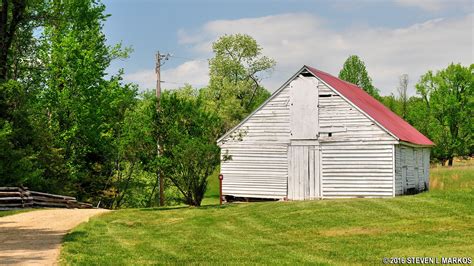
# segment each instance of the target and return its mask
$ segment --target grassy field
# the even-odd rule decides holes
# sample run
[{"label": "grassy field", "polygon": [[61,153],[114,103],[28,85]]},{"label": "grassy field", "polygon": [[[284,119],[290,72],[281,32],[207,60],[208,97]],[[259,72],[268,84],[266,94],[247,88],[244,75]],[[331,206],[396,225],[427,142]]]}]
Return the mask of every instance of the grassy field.
[{"label": "grassy field", "polygon": [[218,199],[215,179],[211,182],[205,207],[198,208],[133,209],[117,211],[92,219],[89,223],[81,225],[66,237],[61,256],[62,264],[91,264],[120,265],[204,263],[251,264],[288,264],[303,263],[336,265],[345,264],[381,264],[383,257],[426,256],[430,257],[473,256],[474,252],[474,164],[449,168],[433,168],[431,172],[432,191],[416,195],[385,199],[363,199],[293,202],[272,202],[231,204],[221,207],[214,205]]}]

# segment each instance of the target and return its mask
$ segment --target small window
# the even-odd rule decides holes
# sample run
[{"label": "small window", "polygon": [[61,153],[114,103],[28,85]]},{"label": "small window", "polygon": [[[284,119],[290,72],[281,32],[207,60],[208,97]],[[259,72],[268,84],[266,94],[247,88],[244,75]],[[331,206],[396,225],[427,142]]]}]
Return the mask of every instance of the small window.
[{"label": "small window", "polygon": [[330,97],[333,95],[329,94],[320,94],[319,97],[322,98],[326,97]]},{"label": "small window", "polygon": [[332,137],[332,133],[328,133],[328,137]]}]

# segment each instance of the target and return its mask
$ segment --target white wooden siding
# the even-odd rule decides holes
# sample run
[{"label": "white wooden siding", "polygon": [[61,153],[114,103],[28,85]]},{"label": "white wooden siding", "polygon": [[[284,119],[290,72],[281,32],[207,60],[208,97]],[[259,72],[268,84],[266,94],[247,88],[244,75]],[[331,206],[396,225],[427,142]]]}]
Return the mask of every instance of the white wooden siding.
[{"label": "white wooden siding", "polygon": [[270,198],[283,198],[287,196],[288,158],[287,154],[290,137],[290,133],[289,88],[287,87],[282,90],[270,101],[266,104],[246,121],[234,132],[229,136],[225,138],[221,144],[221,154],[223,158],[229,155],[231,160],[221,161],[221,171],[224,175],[223,186],[223,194],[239,197]]},{"label": "white wooden siding", "polygon": [[[394,151],[394,145],[400,142],[336,92],[314,77],[298,77],[316,83],[318,99],[314,100],[317,114],[318,135],[291,141],[291,134],[290,85],[279,91],[273,98],[246,120],[234,131],[220,141],[222,159],[231,157],[231,160],[222,160],[221,170],[224,175],[223,194],[240,197],[305,199],[307,193],[311,199],[320,196],[325,198],[366,197],[390,197],[397,193],[393,187],[398,188],[398,180],[394,180],[394,174],[400,174],[399,166],[402,151],[397,144]],[[298,178],[289,179],[289,174],[308,170],[310,157],[302,157],[293,151],[294,146],[302,145],[307,149],[319,145],[320,153],[320,182],[319,195],[316,188],[317,184],[308,179],[308,187],[299,185],[307,181],[304,175],[298,174]],[[413,155],[413,159],[424,161],[429,154],[429,148]],[[417,167],[417,175],[426,179],[427,167]],[[407,176],[416,176],[414,171],[406,172]],[[314,194],[310,192],[314,186]],[[304,193],[296,192],[302,189]]]},{"label": "white wooden siding", "polygon": [[322,198],[367,197],[393,197],[393,144],[398,143],[395,139],[364,114],[323,83],[319,83],[318,87],[320,96],[319,101],[320,140],[322,152]]},{"label": "white wooden siding", "polygon": [[395,181],[396,195],[399,195],[413,193],[429,188],[429,172],[430,148],[412,147],[405,145],[396,145],[395,150],[396,157],[395,166]]},{"label": "white wooden siding", "polygon": [[334,142],[321,143],[322,155],[322,198],[368,197],[389,197],[393,196],[393,164],[392,150],[393,144],[386,144],[374,142],[344,141]]},{"label": "white wooden siding", "polygon": [[[389,134],[381,128],[374,122],[341,97],[334,91],[329,88],[324,84],[321,81],[318,86],[319,92],[319,112],[320,136],[320,141],[352,141],[356,140],[383,141],[394,141],[395,139]],[[332,132],[332,137],[328,136],[328,132]]]},{"label": "white wooden siding", "polygon": [[319,145],[300,145],[293,143],[289,146],[288,165],[288,200],[308,200],[320,198],[320,150]]}]

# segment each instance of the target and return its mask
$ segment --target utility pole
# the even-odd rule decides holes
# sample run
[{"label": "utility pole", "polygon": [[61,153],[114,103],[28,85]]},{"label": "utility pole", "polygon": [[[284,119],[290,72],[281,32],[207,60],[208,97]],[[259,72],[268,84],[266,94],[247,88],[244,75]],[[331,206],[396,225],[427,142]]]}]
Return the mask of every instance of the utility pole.
[{"label": "utility pole", "polygon": [[[169,54],[165,54],[167,55],[162,54],[161,55],[159,51],[156,54],[156,63],[155,70],[157,78],[156,89],[156,98],[157,100],[156,109],[158,117],[160,116],[160,107],[161,87],[161,67],[164,63],[164,61],[168,60],[171,55]],[[157,177],[159,180],[159,200],[160,200],[159,204],[160,206],[164,206],[164,176],[160,169],[158,169],[157,173]],[[157,136],[157,156],[161,156],[162,152],[163,151],[159,141],[160,136]]]}]

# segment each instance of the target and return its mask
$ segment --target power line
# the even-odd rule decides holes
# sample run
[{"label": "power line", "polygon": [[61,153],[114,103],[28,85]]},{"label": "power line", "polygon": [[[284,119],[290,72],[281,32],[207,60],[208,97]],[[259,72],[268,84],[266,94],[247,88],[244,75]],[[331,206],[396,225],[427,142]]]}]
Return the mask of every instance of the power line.
[{"label": "power line", "polygon": [[161,83],[167,84],[171,84],[184,86],[188,85],[195,86],[206,86],[206,84],[195,83],[189,82],[185,82],[169,81],[161,81]]},{"label": "power line", "polygon": [[179,56],[177,56],[173,54],[171,54],[170,57],[181,59],[187,60],[198,61],[208,62],[209,59],[199,59],[187,57]]},{"label": "power line", "polygon": [[182,85],[188,85],[186,84],[193,85],[190,83],[175,82],[173,81],[161,81],[161,83],[171,84]]}]

